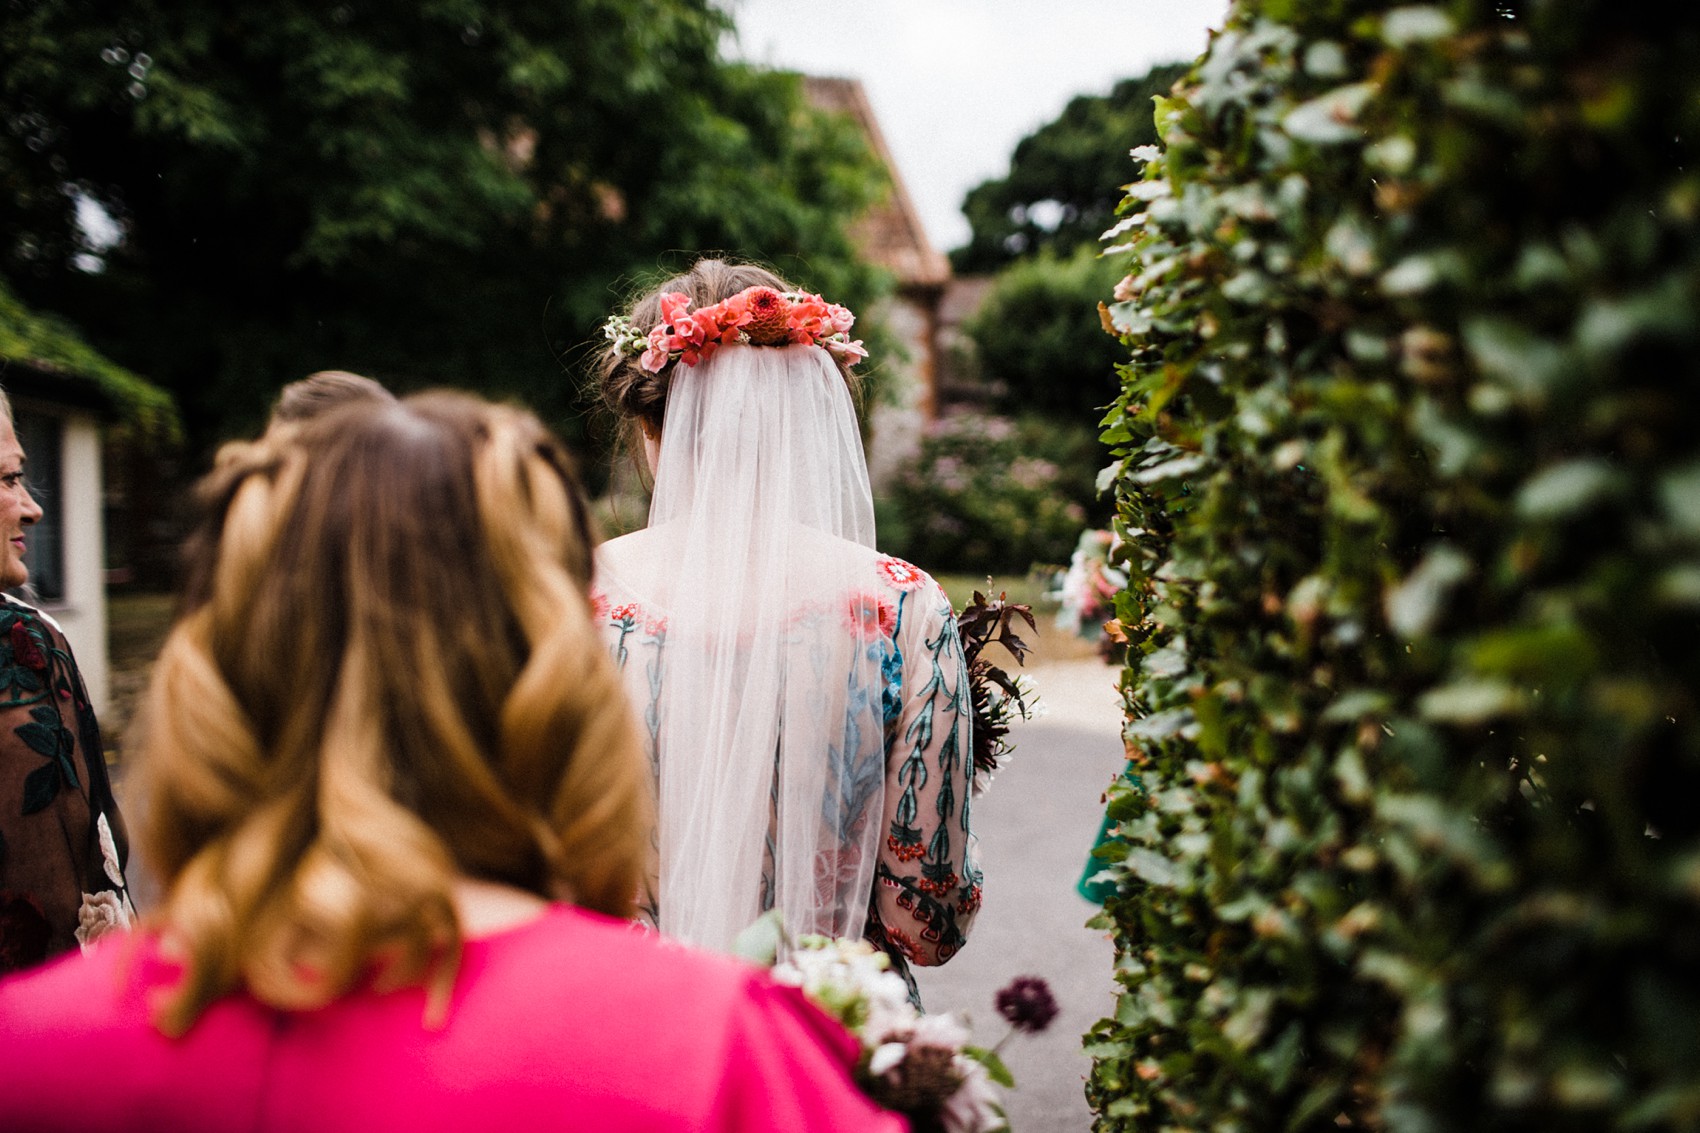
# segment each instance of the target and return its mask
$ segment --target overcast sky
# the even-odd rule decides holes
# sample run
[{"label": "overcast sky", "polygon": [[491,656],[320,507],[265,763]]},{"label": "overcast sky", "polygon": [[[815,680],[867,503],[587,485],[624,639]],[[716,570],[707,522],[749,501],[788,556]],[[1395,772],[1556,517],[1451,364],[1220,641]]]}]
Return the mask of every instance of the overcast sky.
[{"label": "overcast sky", "polygon": [[818,75],[861,79],[889,147],[933,244],[942,252],[966,242],[969,229],[959,210],[966,191],[981,181],[1005,174],[1015,143],[1057,115],[1075,94],[1105,94],[1117,80],[1142,74],[1154,64],[1196,58],[1226,13],[1226,0],[718,0],[736,19],[741,37],[730,53],[752,61]]}]

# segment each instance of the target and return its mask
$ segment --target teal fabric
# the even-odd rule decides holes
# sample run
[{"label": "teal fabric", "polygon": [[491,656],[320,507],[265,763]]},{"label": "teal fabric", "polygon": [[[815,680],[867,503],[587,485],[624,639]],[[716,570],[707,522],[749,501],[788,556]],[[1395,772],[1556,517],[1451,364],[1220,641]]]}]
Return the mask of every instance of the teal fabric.
[{"label": "teal fabric", "polygon": [[[1103,876],[1111,864],[1099,857],[1096,851],[1115,840],[1111,831],[1114,824],[1106,812],[1076,887],[1078,893],[1088,901],[1101,905],[1109,898],[1118,894],[1118,884]],[[1137,775],[1130,771],[1124,776],[1134,789],[1143,793],[1143,783]]]},{"label": "teal fabric", "polygon": [[1101,825],[1076,888],[1082,897],[1095,904],[1102,904],[1117,892],[1117,886],[1110,880],[1096,880],[1108,867],[1108,863],[1096,857],[1096,850],[1111,840],[1110,832],[1112,823],[1106,813]]}]

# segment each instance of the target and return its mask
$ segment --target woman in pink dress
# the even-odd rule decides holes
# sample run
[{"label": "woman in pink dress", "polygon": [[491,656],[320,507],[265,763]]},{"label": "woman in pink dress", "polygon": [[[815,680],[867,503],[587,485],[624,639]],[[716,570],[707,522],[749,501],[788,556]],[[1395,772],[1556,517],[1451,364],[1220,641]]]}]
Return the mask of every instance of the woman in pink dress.
[{"label": "woman in pink dress", "polygon": [[359,403],[223,450],[201,493],[209,514],[191,548],[183,611],[155,665],[140,741],[141,845],[166,887],[162,906],[143,932],[0,984],[0,1130],[340,1131],[902,1129],[850,1083],[856,1042],[798,995],[750,968],[634,932],[629,924],[652,840],[647,762],[586,600],[591,542],[584,501],[559,446],[528,413],[436,393],[393,404]]}]

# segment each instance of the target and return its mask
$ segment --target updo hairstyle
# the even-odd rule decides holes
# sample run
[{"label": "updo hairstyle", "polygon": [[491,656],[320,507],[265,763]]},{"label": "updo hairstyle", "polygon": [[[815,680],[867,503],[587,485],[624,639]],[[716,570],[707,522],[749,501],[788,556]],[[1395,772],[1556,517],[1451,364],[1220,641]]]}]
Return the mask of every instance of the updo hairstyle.
[{"label": "updo hairstyle", "polygon": [[374,379],[347,371],[330,370],[316,372],[283,387],[274,405],[269,422],[274,425],[289,422],[298,422],[320,415],[349,402],[360,401],[395,402],[394,394]]},{"label": "updo hairstyle", "polygon": [[162,1005],[160,1028],[181,1034],[208,1004],[239,987],[280,1009],[317,1008],[357,986],[426,984],[434,1012],[446,1004],[462,942],[451,887],[464,874],[627,918],[645,877],[652,824],[648,765],[611,661],[596,635],[586,594],[593,541],[585,500],[560,445],[531,414],[461,395],[434,392],[398,401],[360,400],[247,443],[225,445],[200,490],[206,517],[190,549],[184,606],[155,667],[139,724],[145,853],[164,884],[164,933],[186,958],[184,981]]}]

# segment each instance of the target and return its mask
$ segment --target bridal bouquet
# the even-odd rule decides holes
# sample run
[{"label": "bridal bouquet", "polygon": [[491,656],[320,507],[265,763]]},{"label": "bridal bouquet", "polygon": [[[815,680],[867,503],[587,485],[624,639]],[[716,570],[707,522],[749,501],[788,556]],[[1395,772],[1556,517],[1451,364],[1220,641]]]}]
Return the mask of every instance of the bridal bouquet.
[{"label": "bridal bouquet", "polygon": [[997,1053],[1011,1033],[1043,1031],[1059,1011],[1044,979],[1022,976],[999,992],[995,1004],[1012,1029],[991,1049],[971,1046],[969,1025],[958,1013],[923,1014],[910,1002],[905,981],[891,969],[886,955],[867,942],[812,936],[788,939],[777,913],[768,913],[740,937],[738,951],[747,957],[769,965],[774,980],[799,987],[809,999],[839,1021],[859,1040],[862,1048],[855,1070],[856,1083],[878,1104],[907,1116],[915,1133],[1008,1133],[999,1087],[1013,1088],[1015,1082]]}]

